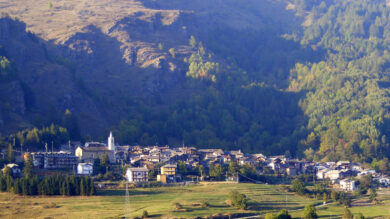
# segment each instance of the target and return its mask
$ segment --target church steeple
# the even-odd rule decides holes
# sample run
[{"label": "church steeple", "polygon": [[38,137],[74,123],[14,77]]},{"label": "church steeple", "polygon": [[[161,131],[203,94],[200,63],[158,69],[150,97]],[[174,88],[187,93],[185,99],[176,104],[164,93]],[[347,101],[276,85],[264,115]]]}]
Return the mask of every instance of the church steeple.
[{"label": "church steeple", "polygon": [[108,149],[111,150],[115,151],[115,143],[114,138],[111,131],[110,130],[110,134],[108,138]]}]

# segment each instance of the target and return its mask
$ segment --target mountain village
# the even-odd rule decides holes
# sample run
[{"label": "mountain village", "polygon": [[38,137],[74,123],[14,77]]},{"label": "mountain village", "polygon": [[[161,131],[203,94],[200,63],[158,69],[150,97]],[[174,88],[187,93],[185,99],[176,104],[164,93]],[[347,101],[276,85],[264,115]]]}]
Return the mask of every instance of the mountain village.
[{"label": "mountain village", "polygon": [[[357,191],[357,179],[365,175],[371,175],[374,181],[381,187],[388,187],[390,183],[390,177],[377,172],[373,169],[365,168],[360,164],[347,161],[329,162],[311,162],[288,158],[284,155],[268,157],[262,154],[246,154],[239,150],[225,151],[221,149],[200,149],[185,146],[174,148],[167,146],[139,146],[119,145],[115,144],[114,137],[111,132],[106,143],[96,142],[86,142],[83,147],[78,141],[73,148],[71,143],[61,146],[62,150],[57,152],[53,151],[47,151],[47,145],[45,152],[28,152],[32,157],[34,169],[38,175],[55,175],[59,174],[80,175],[94,175],[94,163],[105,156],[111,166],[122,166],[122,171],[114,168],[119,175],[130,183],[145,183],[156,180],[162,184],[182,184],[203,181],[213,181],[218,180],[210,174],[207,175],[205,169],[209,169],[214,165],[226,166],[233,162],[240,166],[249,166],[254,167],[257,176],[273,175],[279,178],[292,178],[304,175],[313,177],[313,180],[328,180],[334,189],[349,191]],[[237,182],[268,183],[266,177],[254,179],[238,172],[236,174],[226,173],[225,181]],[[23,174],[17,163],[6,164],[14,177],[21,177]],[[26,152],[16,160],[20,163],[28,156]],[[157,173],[155,178],[149,173],[152,171]],[[100,188],[105,184],[99,184]]]}]

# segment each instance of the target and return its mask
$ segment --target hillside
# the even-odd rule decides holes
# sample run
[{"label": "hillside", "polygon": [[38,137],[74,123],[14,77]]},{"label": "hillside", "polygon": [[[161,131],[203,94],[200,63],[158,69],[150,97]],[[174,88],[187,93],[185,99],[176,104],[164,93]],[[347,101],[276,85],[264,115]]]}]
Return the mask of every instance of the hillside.
[{"label": "hillside", "polygon": [[104,137],[111,128],[120,143],[144,145],[148,144],[193,145],[200,147],[240,148],[246,151],[301,156],[317,160],[321,159],[330,160],[345,159],[373,162],[390,156],[389,142],[388,51],[389,8],[385,1],[371,1],[293,0],[240,1],[230,0],[159,1],[149,0],[65,1],[61,0],[28,2],[20,0],[10,1],[0,0],[0,12],[7,13],[1,20],[0,36],[1,56],[9,60],[12,71],[0,85],[2,112],[1,132],[5,136],[26,128],[49,126],[53,123],[67,128],[71,139]]}]

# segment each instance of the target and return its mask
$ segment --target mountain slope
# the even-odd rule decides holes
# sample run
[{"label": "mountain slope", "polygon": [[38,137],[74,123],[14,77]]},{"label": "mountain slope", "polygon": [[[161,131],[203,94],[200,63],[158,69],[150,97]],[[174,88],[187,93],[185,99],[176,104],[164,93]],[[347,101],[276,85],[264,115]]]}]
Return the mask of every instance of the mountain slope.
[{"label": "mountain slope", "polygon": [[[0,86],[3,119],[2,132],[7,134],[26,127],[41,127],[53,123],[64,125],[65,111],[81,129],[69,127],[71,136],[104,136],[111,128],[121,143],[138,144],[161,144],[180,145],[184,143],[202,147],[240,148],[249,152],[258,151],[269,154],[282,153],[316,159],[334,160],[345,159],[377,163],[374,158],[383,159],[390,156],[389,141],[388,80],[389,66],[388,31],[389,5],[383,1],[354,1],[312,0],[276,1],[232,0],[156,1],[152,0],[66,1],[48,1],[38,0],[33,2],[0,0],[1,11],[23,22],[2,18],[1,41],[4,56],[13,64],[17,76],[5,80]],[[25,32],[23,23],[33,34]]]}]

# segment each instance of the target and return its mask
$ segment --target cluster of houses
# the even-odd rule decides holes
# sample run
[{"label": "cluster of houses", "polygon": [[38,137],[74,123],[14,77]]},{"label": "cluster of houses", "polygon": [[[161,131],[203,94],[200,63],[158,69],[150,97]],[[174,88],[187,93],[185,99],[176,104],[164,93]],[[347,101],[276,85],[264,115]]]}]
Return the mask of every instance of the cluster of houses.
[{"label": "cluster of houses", "polygon": [[[122,146],[117,145],[111,132],[106,143],[96,142],[88,142],[83,145],[85,146],[77,145],[73,151],[69,145],[69,151],[51,152],[36,152],[30,153],[32,157],[34,167],[42,169],[71,169],[74,173],[91,175],[93,172],[93,162],[106,154],[110,164],[130,165],[132,167],[127,169],[125,177],[130,182],[147,182],[149,170],[154,170],[159,167],[159,173],[157,176],[157,180],[164,183],[168,183],[180,181],[183,178],[178,174],[177,165],[179,161],[185,164],[186,168],[193,169],[200,165],[206,167],[217,164],[228,164],[231,162],[236,162],[240,165],[246,165],[261,166],[262,174],[266,171],[271,171],[276,174],[280,174],[293,177],[303,174],[310,174],[321,180],[329,179],[333,184],[338,186],[342,189],[350,191],[356,190],[356,182],[354,179],[364,175],[371,175],[381,186],[390,186],[390,178],[384,175],[378,173],[372,169],[364,169],[360,164],[347,161],[320,163],[302,161],[295,159],[289,159],[284,156],[277,156],[267,157],[261,154],[245,154],[240,150],[225,151],[221,149],[197,149],[194,147],[185,147],[171,148],[168,146],[150,146],[146,147],[126,145]],[[17,164],[8,164],[15,174],[20,174]]]}]

